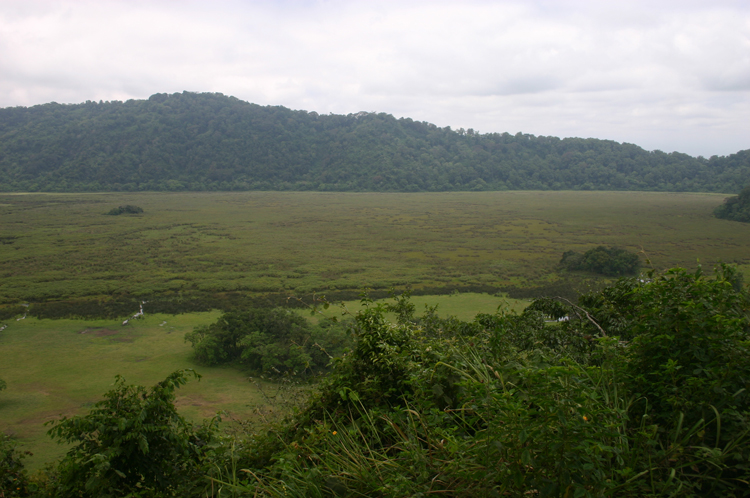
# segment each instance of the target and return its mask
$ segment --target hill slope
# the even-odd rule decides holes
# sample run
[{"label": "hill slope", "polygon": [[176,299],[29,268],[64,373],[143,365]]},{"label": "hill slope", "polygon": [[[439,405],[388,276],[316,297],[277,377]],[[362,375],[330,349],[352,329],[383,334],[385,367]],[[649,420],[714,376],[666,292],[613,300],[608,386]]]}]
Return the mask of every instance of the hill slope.
[{"label": "hill slope", "polygon": [[724,157],[695,158],[685,154],[646,151],[636,145],[593,139],[543,137],[524,134],[479,134],[376,113],[328,115],[253,104],[219,94],[183,94],[155,94],[147,100],[67,105],[53,103],[26,108],[21,107],[0,109],[0,191],[272,190],[431,191],[529,189],[578,189],[738,192],[750,177],[750,150]]}]

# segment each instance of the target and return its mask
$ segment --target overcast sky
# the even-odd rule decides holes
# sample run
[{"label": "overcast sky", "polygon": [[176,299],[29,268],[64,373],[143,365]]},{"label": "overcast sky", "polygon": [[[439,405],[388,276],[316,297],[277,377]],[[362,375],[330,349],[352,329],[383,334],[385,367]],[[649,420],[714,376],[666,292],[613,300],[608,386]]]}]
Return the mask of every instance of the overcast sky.
[{"label": "overcast sky", "polygon": [[633,0],[559,1],[222,1],[67,1],[1,0],[0,5],[0,107],[106,100],[144,99],[155,93],[190,91],[223,93],[254,103],[335,114],[375,111],[456,128],[473,128],[481,133],[502,132],[601,138],[637,144],[649,150],[677,151],[709,157],[750,149],[750,1]]}]

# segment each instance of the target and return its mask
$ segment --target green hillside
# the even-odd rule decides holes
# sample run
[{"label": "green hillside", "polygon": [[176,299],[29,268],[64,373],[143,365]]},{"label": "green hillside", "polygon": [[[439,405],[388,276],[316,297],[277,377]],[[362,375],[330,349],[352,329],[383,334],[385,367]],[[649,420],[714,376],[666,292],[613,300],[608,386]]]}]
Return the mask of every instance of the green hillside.
[{"label": "green hillside", "polygon": [[543,137],[525,134],[480,134],[472,130],[455,130],[380,113],[326,115],[271,106],[260,106],[219,94],[155,94],[148,99],[64,105],[53,103],[38,106],[0,109],[0,191],[73,191],[290,190],[352,191],[552,190],[636,190],[738,192],[750,177],[750,150],[724,157],[698,158],[675,152],[647,151],[635,145],[595,139]]}]

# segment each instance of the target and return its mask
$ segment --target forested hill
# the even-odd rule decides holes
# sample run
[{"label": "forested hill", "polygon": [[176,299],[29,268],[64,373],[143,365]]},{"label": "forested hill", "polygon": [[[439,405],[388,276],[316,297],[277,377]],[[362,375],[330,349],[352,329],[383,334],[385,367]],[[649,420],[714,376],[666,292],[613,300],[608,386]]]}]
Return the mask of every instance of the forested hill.
[{"label": "forested hill", "polygon": [[253,104],[219,94],[155,94],[147,100],[66,105],[53,103],[26,108],[20,107],[0,109],[0,191],[212,190],[309,190],[430,191],[525,189],[582,189],[738,192],[750,179],[750,149],[726,157],[698,158],[679,153],[649,152],[635,145],[605,140],[535,136],[526,134],[479,134],[471,130],[455,130],[380,113],[328,115]]}]

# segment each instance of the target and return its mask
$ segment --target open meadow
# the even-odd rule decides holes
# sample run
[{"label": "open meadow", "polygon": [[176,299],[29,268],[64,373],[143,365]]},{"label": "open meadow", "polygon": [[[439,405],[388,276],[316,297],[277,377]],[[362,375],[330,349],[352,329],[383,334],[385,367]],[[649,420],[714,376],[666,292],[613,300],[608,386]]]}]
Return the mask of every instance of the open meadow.
[{"label": "open meadow", "polygon": [[[3,359],[0,374],[9,387],[0,394],[0,430],[18,437],[35,455],[28,461],[32,468],[59,456],[65,450],[45,435],[44,422],[66,415],[82,414],[113,385],[116,375],[121,375],[130,383],[152,386],[175,370],[197,367],[189,358],[190,346],[184,342],[184,334],[194,326],[213,322],[220,314],[214,312],[172,316],[147,315],[143,320],[126,327],[115,321],[39,320],[32,318],[10,323],[0,337],[0,347]],[[248,418],[255,408],[263,408],[264,401],[258,390],[247,381],[247,376],[233,368],[211,368],[199,367],[198,371],[204,376],[200,381],[192,381],[178,391],[178,404],[183,414],[194,420],[213,417],[218,410],[225,410],[237,417]]]},{"label": "open meadow", "polygon": [[[185,295],[228,292],[300,295],[323,291],[404,288],[438,293],[443,289],[542,285],[569,278],[556,267],[564,251],[588,249],[603,244],[644,252],[657,269],[675,266],[694,267],[699,260],[708,269],[718,261],[738,263],[745,271],[750,260],[750,226],[714,218],[711,212],[726,196],[718,194],[628,192],[513,192],[383,194],[379,193],[263,192],[179,193],[37,194],[0,194],[0,304],[94,297]],[[125,204],[137,205],[145,211],[139,215],[105,216],[110,209]]]},{"label": "open meadow", "polygon": [[[124,296],[134,299],[166,293],[175,297],[227,292],[293,295],[370,288],[411,287],[416,290],[524,287],[551,284],[572,278],[556,266],[565,250],[583,251],[601,244],[643,251],[657,270],[678,265],[693,268],[699,260],[707,270],[718,261],[737,263],[747,277],[750,266],[750,225],[715,219],[711,212],[726,196],[713,194],[674,194],[631,192],[505,192],[400,194],[336,193],[223,192],[213,193],[1,194],[0,203],[0,304],[12,305],[53,300],[97,299]],[[36,455],[27,462],[32,469],[59,456],[64,450],[45,436],[43,423],[61,415],[81,414],[109,389],[118,373],[134,383],[150,386],[179,368],[196,368],[204,377],[177,391],[180,411],[193,420],[202,420],[222,409],[239,418],[255,417],[255,409],[270,409],[257,387],[238,369],[198,367],[190,358],[190,348],[183,336],[195,326],[215,322],[219,311],[177,315],[151,314],[146,304],[146,317],[123,328],[120,320],[43,320],[15,317],[0,321],[9,326],[0,333],[0,376],[9,386],[0,393],[0,430],[14,434]],[[439,304],[439,314],[467,320],[479,312],[492,313],[499,306],[520,311],[525,303],[491,294],[454,293],[441,296],[413,296],[418,315],[426,305]],[[144,208],[141,215],[107,216],[103,213],[126,203]],[[330,307],[326,316],[340,314],[339,307]],[[357,310],[357,302],[347,302],[350,311]]]}]

